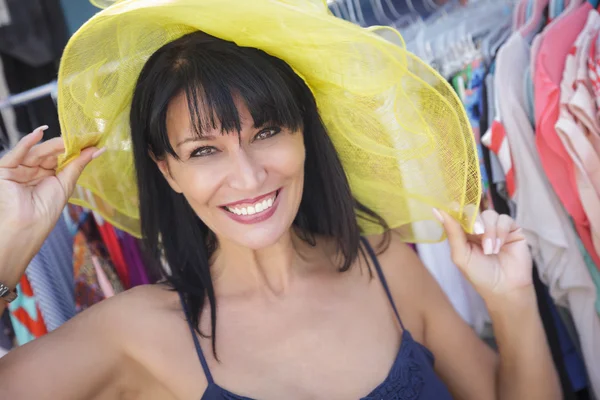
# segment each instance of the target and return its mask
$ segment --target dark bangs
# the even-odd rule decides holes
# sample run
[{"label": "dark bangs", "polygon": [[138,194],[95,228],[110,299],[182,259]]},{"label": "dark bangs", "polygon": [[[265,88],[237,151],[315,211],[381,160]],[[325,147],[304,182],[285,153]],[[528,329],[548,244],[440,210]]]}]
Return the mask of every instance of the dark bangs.
[{"label": "dark bangs", "polygon": [[[195,133],[200,136],[211,130],[220,129],[222,133],[239,133],[241,129],[240,115],[235,103],[236,99],[243,101],[251,114],[255,127],[259,128],[268,123],[287,128],[293,131],[301,129],[303,125],[303,114],[285,76],[293,72],[287,64],[280,60],[267,56],[263,51],[253,48],[246,48],[240,53],[240,47],[231,42],[219,41],[207,34],[191,33],[161,49],[163,68],[154,68],[149,75],[142,72],[143,77],[152,81],[160,90],[155,92],[150,106],[149,137],[150,150],[159,158],[166,153],[178,158],[168,139],[166,127],[166,115],[169,104],[175,96],[185,93],[191,119],[190,123]],[[147,64],[154,65],[150,59]]]}]

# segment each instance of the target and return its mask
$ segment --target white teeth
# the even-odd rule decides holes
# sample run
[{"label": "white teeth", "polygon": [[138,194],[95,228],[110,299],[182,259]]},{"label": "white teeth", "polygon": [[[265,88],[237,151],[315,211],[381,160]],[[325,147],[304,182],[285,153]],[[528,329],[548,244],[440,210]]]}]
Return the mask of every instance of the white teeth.
[{"label": "white teeth", "polygon": [[226,207],[227,210],[237,215],[251,215],[265,211],[273,206],[275,200],[275,196],[272,197],[261,202],[256,203],[254,206],[235,208]]}]

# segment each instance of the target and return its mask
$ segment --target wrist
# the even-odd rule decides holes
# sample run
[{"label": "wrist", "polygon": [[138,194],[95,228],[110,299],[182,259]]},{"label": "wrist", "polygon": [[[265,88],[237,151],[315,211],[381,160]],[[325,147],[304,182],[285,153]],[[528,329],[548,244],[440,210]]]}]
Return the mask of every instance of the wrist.
[{"label": "wrist", "polygon": [[0,237],[0,282],[12,289],[14,289],[21,278],[30,262],[39,250],[42,244],[38,244],[27,235],[19,235],[9,236],[2,234]]},{"label": "wrist", "polygon": [[508,315],[515,317],[520,315],[527,314],[532,310],[537,312],[537,299],[534,287],[532,284],[501,294],[495,294],[485,297],[484,301],[491,317],[493,314]]}]

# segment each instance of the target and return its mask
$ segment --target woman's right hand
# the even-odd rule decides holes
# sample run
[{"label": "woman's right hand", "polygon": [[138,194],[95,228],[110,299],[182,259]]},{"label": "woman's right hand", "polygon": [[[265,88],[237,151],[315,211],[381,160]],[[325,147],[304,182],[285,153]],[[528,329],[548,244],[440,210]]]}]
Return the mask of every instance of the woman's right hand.
[{"label": "woman's right hand", "polygon": [[42,126],[23,138],[14,148],[0,159],[0,223],[3,227],[0,231],[0,281],[11,286],[17,282],[30,260],[37,252],[53,228],[73,191],[77,180],[88,163],[104,151],[93,148],[88,148],[82,151],[79,157],[70,162],[64,169],[57,173],[57,157],[64,152],[64,143],[62,138],[55,138],[39,144],[46,126]]}]

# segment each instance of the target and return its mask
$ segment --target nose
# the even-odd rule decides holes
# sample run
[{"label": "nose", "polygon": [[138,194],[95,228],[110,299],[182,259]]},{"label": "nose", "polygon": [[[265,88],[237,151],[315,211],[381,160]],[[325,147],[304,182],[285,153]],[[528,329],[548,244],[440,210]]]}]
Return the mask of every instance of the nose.
[{"label": "nose", "polygon": [[229,183],[230,187],[240,191],[252,192],[252,191],[260,188],[266,179],[267,173],[261,161],[250,154],[241,146],[231,153],[231,166]]}]

